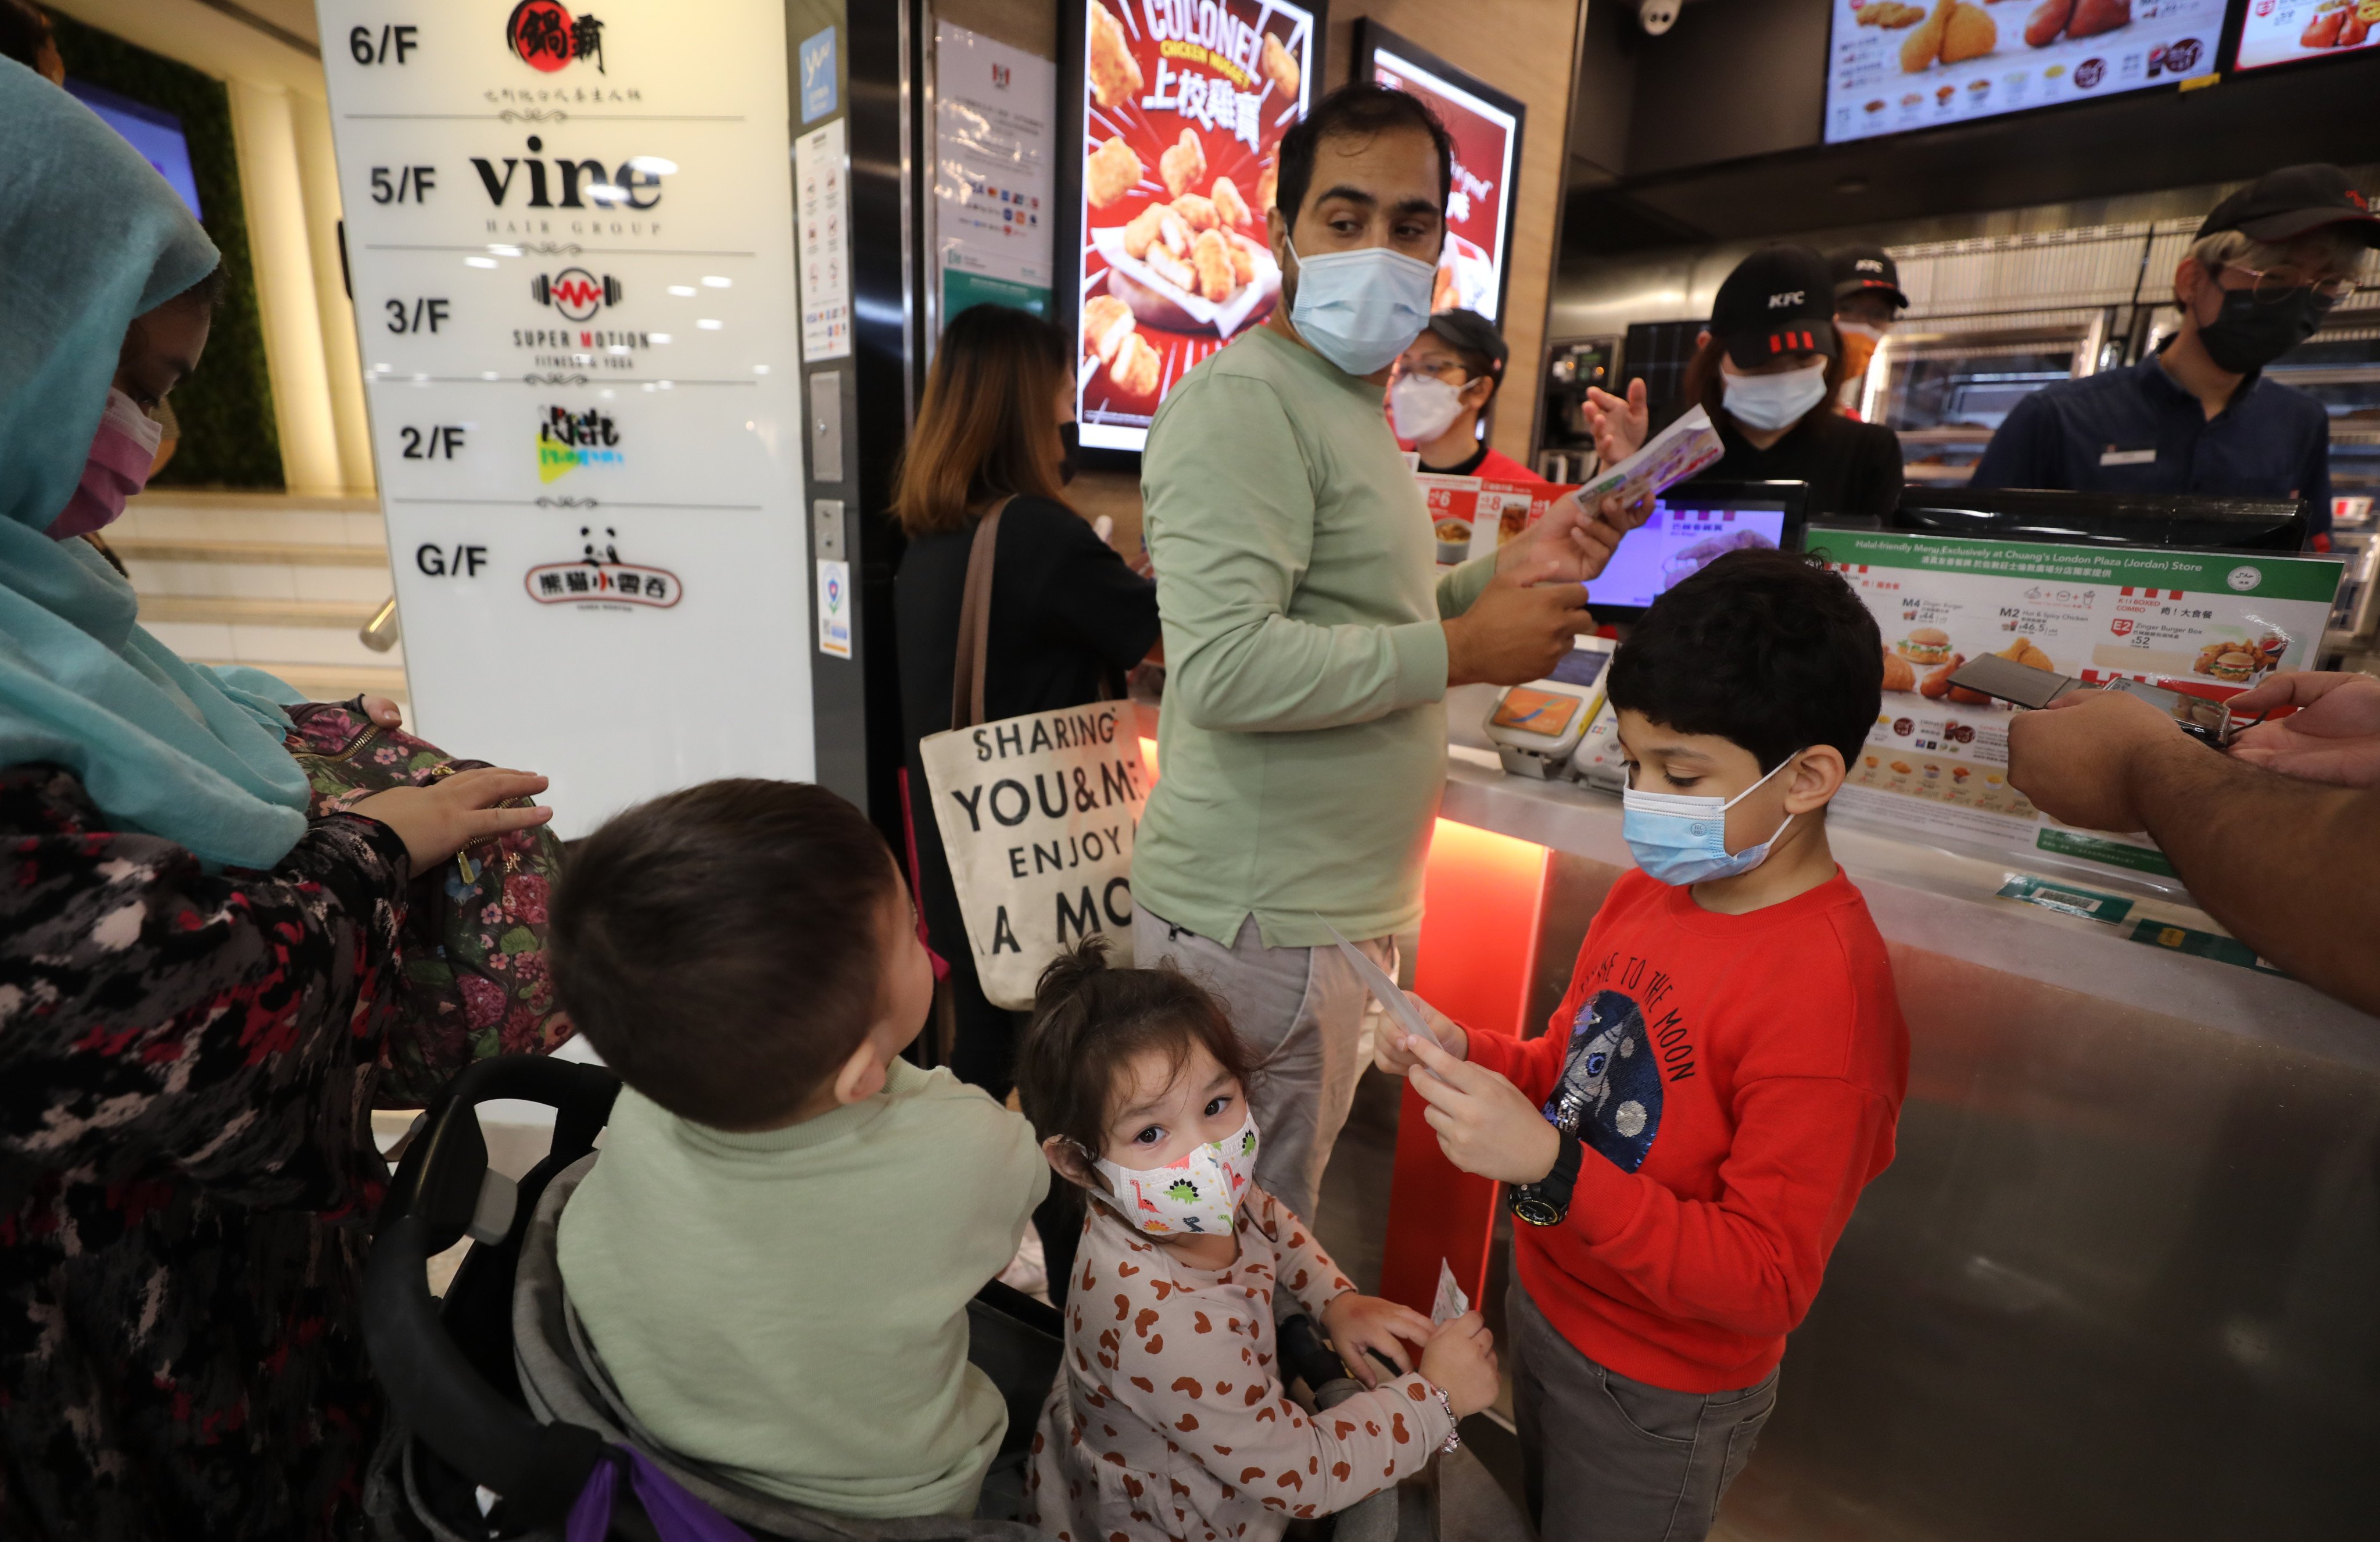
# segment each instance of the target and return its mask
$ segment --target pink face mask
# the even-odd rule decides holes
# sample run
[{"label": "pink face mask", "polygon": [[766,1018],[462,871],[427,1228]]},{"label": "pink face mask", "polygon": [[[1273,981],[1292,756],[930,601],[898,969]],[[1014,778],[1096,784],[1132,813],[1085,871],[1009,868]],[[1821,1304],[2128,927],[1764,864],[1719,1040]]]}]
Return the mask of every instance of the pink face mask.
[{"label": "pink face mask", "polygon": [[128,395],[111,386],[105,410],[90,451],[80,482],[70,501],[47,530],[54,539],[64,540],[102,529],[122,516],[128,497],[143,489],[162,438],[163,425],[146,415]]}]

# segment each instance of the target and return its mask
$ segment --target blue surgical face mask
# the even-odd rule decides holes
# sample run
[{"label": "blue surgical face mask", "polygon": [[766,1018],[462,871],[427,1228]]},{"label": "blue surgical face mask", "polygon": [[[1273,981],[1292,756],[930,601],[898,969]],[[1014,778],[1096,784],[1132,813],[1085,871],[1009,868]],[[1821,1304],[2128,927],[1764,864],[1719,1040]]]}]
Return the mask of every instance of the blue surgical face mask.
[{"label": "blue surgical face mask", "polygon": [[1732,799],[1640,791],[1631,788],[1623,792],[1623,837],[1641,868],[1652,878],[1671,885],[1682,886],[1739,875],[1759,866],[1793,818],[1790,813],[1767,840],[1730,854],[1725,845],[1726,812],[1795,761],[1791,757]]},{"label": "blue surgical face mask", "polygon": [[1324,357],[1351,375],[1365,376],[1388,367],[1419,335],[1428,322],[1436,265],[1380,246],[1301,257],[1292,245],[1289,251],[1298,269],[1290,318],[1299,335]]}]

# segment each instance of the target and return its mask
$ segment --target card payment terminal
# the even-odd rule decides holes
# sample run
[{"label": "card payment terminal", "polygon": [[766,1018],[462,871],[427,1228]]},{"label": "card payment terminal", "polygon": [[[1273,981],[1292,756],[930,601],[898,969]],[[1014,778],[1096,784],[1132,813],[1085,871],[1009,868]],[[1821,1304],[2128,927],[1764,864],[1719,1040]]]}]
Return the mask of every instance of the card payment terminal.
[{"label": "card payment terminal", "polygon": [[1506,773],[1550,780],[1562,776],[1572,754],[1604,702],[1602,678],[1616,643],[1608,638],[1580,637],[1570,653],[1548,677],[1505,690],[1484,724],[1485,736],[1495,745]]}]

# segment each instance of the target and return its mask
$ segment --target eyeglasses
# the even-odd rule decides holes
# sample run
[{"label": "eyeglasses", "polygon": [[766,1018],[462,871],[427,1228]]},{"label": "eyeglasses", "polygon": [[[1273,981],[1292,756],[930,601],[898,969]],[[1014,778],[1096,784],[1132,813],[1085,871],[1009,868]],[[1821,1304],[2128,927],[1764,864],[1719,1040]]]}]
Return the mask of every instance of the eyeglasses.
[{"label": "eyeglasses", "polygon": [[1459,359],[1442,359],[1433,362],[1410,364],[1399,360],[1397,373],[1401,375],[1424,374],[1449,384],[1459,386],[1466,384],[1471,377],[1468,371]]},{"label": "eyeglasses", "polygon": [[2252,295],[2255,302],[2261,304],[2279,303],[2297,291],[2311,288],[2317,300],[2327,305],[2334,305],[2346,300],[2364,287],[2353,278],[2335,277],[2317,281],[2310,280],[2301,272],[2289,268],[2259,270],[2232,263],[2226,270],[2249,275],[2253,278]]}]

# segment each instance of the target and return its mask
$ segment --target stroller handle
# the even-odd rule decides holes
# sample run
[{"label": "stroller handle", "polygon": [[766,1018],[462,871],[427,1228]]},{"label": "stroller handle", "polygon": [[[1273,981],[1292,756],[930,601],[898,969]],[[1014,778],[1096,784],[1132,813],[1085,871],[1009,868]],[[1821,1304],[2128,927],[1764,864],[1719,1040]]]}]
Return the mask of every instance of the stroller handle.
[{"label": "stroller handle", "polygon": [[[497,1098],[541,1103],[557,1110],[550,1167],[590,1151],[618,1094],[619,1079],[603,1068],[540,1057],[502,1056],[476,1062],[455,1077],[432,1103],[387,1193],[364,1274],[364,1330],[367,1351],[398,1415],[432,1451],[504,1497],[514,1518],[534,1526],[566,1516],[607,1444],[596,1430],[566,1424],[543,1424],[496,1391],[465,1356],[441,1319],[441,1303],[428,1291],[427,1260],[453,1246],[471,1227],[489,1169],[476,1106]],[[532,1193],[514,1218],[514,1236],[535,1203]]]}]

